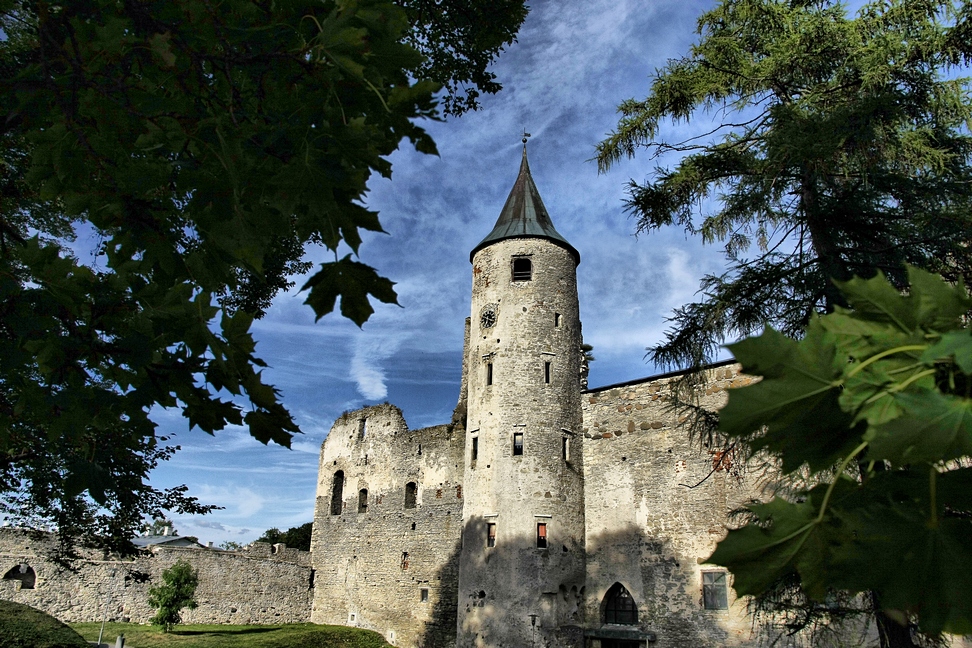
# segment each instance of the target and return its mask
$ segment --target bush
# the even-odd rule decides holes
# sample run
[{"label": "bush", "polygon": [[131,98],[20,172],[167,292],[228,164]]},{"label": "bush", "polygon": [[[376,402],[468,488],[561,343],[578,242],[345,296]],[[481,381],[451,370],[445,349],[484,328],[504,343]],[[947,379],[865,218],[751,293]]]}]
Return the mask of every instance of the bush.
[{"label": "bush", "polygon": [[183,608],[194,609],[198,606],[193,597],[198,583],[198,574],[189,563],[183,560],[179,560],[171,567],[163,571],[162,576],[164,584],[160,586],[149,588],[149,594],[148,603],[159,611],[149,621],[155,625],[161,626],[164,632],[169,632],[173,626],[182,622],[180,612]]}]

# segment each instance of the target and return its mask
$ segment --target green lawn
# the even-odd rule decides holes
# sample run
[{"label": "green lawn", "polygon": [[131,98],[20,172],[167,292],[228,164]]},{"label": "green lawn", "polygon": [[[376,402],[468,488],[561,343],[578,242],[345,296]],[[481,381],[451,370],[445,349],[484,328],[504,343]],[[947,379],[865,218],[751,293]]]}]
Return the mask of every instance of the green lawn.
[{"label": "green lawn", "polygon": [[[107,623],[102,642],[113,646],[118,635],[124,634],[126,648],[339,648],[385,648],[389,646],[378,633],[365,630],[336,626],[308,624],[260,625],[180,625],[166,635],[158,627],[123,623]],[[74,623],[69,625],[87,640],[97,641],[101,623]]]},{"label": "green lawn", "polygon": [[72,629],[55,618],[28,606],[0,599],[0,645],[4,648],[87,648],[83,639]]}]

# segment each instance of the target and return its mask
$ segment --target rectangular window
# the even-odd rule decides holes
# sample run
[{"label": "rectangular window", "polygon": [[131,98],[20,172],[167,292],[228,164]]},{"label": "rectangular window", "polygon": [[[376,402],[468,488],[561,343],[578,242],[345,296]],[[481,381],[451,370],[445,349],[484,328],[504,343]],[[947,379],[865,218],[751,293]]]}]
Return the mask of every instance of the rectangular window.
[{"label": "rectangular window", "polygon": [[523,433],[514,433],[513,438],[513,455],[518,456],[523,455]]},{"label": "rectangular window", "polygon": [[555,313],[554,316],[554,324],[557,329],[561,326],[561,314],[559,313]]},{"label": "rectangular window", "polygon": [[549,384],[551,376],[551,362],[547,361],[544,364],[544,380],[545,384]]},{"label": "rectangular window", "polygon": [[547,526],[545,522],[537,523],[537,548],[547,548]]},{"label": "rectangular window", "polygon": [[359,420],[359,426],[358,431],[359,435],[359,439],[362,440],[365,438],[367,431],[367,418],[363,418]]},{"label": "rectangular window", "polygon": [[407,570],[409,566],[409,552],[403,552],[401,559],[401,570]]},{"label": "rectangular window", "polygon": [[496,539],[496,523],[487,523],[487,547],[495,547]]},{"label": "rectangular window", "polygon": [[569,437],[562,437],[562,457],[565,462],[569,461]]},{"label": "rectangular window", "polygon": [[703,588],[703,603],[705,609],[712,609],[719,610],[728,608],[726,571],[711,571],[709,572],[702,572]]},{"label": "rectangular window", "polygon": [[471,460],[472,462],[476,462],[478,458],[478,437],[472,437]]},{"label": "rectangular window", "polygon": [[532,262],[530,258],[526,257],[513,257],[512,262],[512,278],[513,282],[528,281],[532,280]]},{"label": "rectangular window", "polygon": [[421,588],[420,591],[420,601],[423,602],[428,602],[429,596],[429,590],[426,588]]},{"label": "rectangular window", "polygon": [[486,370],[486,385],[488,386],[493,384],[493,363],[487,363]]}]

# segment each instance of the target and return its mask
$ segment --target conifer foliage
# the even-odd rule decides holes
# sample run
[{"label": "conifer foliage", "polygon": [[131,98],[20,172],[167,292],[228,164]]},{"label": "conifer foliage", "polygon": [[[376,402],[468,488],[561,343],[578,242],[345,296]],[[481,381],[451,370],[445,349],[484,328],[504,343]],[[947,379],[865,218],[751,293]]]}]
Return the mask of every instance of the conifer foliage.
[{"label": "conifer foliage", "polygon": [[[883,274],[897,289],[906,286],[906,263],[955,279],[972,275],[972,154],[970,85],[957,66],[967,63],[972,41],[967,38],[969,5],[948,0],[891,0],[867,4],[851,19],[843,5],[825,0],[724,0],[698,20],[699,40],[687,56],[672,61],[657,73],[647,99],[624,101],[617,130],[598,146],[597,157],[601,171],[645,148],[652,157],[678,160],[672,168],[660,168],[644,183],[631,181],[627,205],[644,233],[672,225],[725,248],[727,271],[703,278],[700,300],[675,310],[665,341],[649,349],[654,362],[679,369],[709,362],[723,342],[757,332],[768,322],[785,335],[799,336],[813,315],[847,303],[832,281]],[[708,111],[724,123],[696,138],[672,142],[662,138],[668,123],[700,119]]]},{"label": "conifer foliage", "polygon": [[911,267],[909,294],[903,295],[882,276],[837,284],[842,297],[850,307],[812,320],[803,339],[797,342],[772,330],[729,346],[745,373],[763,377],[759,383],[730,391],[728,404],[720,413],[720,427],[730,438],[775,459],[788,482],[808,484],[786,496],[748,506],[750,523],[729,533],[709,559],[732,570],[736,592],[742,595],[761,595],[783,579],[796,578],[809,598],[824,602],[834,592],[871,592],[889,617],[903,623],[916,622],[919,630],[933,636],[943,632],[972,635],[972,592],[967,583],[972,564],[972,336],[965,320],[972,302],[962,285],[953,286],[926,272]]}]

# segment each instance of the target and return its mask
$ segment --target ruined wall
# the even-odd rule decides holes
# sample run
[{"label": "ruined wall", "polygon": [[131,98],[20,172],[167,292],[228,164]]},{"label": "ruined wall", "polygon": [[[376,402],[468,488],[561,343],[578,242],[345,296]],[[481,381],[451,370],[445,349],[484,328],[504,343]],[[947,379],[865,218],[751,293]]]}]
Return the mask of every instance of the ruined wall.
[{"label": "ruined wall", "polygon": [[100,560],[94,552],[76,564],[77,571],[70,571],[43,558],[50,553],[51,540],[33,538],[24,531],[0,528],[0,569],[3,573],[20,564],[28,564],[36,575],[35,588],[25,590],[19,580],[0,580],[0,598],[32,606],[67,622],[93,621],[102,619],[107,598],[109,620],[147,623],[155,612],[147,603],[149,587],[162,583],[161,572],[180,559],[188,561],[198,571],[199,583],[196,593],[198,608],[181,612],[184,623],[292,623],[308,621],[310,616],[312,575],[309,553],[257,542],[246,550],[227,552],[212,549],[177,547],[157,547],[150,553],[128,560]]},{"label": "ruined wall", "polygon": [[[316,573],[312,621],[362,627],[380,632],[392,645],[442,647],[453,645],[455,639],[458,566],[463,498],[462,473],[462,428],[446,425],[410,431],[397,407],[381,405],[347,413],[335,423],[322,446],[312,544]],[[344,476],[343,492],[332,515],[334,476],[339,470]],[[406,508],[406,485],[416,484],[414,508]],[[359,513],[359,492],[367,489],[366,509]]]},{"label": "ruined wall", "polygon": [[[702,572],[721,569],[701,564],[725,533],[726,514],[753,495],[755,485],[727,461],[712,472],[720,457],[689,438],[686,428],[668,406],[669,386],[676,377],[662,377],[632,384],[586,392],[583,396],[584,426],[584,454],[588,565],[585,602],[587,627],[596,629],[604,619],[604,596],[613,584],[620,581],[638,604],[640,630],[657,635],[657,648],[751,645],[751,620],[746,614],[744,601],[737,601],[730,590],[728,610],[704,610],[702,599]],[[751,379],[738,375],[736,366],[722,366],[709,371],[709,382],[701,404],[715,410],[725,402],[725,388],[748,383]]]}]

